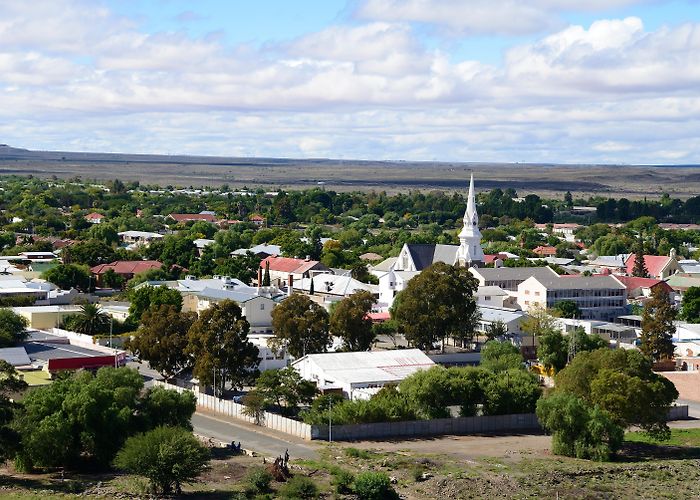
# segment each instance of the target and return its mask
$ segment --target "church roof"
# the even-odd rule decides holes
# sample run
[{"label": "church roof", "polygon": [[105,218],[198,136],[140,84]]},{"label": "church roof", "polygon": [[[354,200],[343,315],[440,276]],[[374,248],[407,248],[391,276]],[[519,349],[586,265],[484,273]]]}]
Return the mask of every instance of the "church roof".
[{"label": "church roof", "polygon": [[455,245],[433,244],[407,244],[407,247],[415,266],[416,270],[422,270],[437,262],[443,262],[450,265],[454,264],[458,247]]}]

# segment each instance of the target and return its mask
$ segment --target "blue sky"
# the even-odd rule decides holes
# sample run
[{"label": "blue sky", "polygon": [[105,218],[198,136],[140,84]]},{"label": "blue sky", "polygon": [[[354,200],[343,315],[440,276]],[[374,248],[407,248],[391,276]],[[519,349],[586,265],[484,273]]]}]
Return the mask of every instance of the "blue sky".
[{"label": "blue sky", "polygon": [[0,32],[0,141],[21,147],[44,149],[261,156],[428,160],[629,163],[700,163],[700,3],[696,0],[528,0],[326,0],[322,1],[162,0],[4,0]]}]

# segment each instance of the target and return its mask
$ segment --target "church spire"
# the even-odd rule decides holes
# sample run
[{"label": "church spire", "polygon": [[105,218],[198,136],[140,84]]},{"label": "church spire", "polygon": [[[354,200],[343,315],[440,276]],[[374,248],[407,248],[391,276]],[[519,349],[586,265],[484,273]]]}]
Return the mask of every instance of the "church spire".
[{"label": "church spire", "polygon": [[483,265],[484,259],[484,255],[481,246],[481,234],[478,227],[478,216],[476,207],[474,185],[473,172],[470,179],[470,183],[465,214],[463,220],[464,225],[458,236],[460,241],[460,245],[457,252],[456,263],[462,266],[478,266]]}]

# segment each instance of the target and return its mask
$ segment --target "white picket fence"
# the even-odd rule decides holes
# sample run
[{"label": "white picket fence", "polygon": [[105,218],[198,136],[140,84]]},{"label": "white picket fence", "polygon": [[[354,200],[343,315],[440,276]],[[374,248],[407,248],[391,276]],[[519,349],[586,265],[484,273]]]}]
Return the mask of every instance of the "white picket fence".
[{"label": "white picket fence", "polygon": [[[161,381],[154,381],[154,385],[156,385],[182,393],[186,391],[192,392],[197,397],[197,406],[208,411],[241,420],[250,423],[255,424],[255,419],[243,413],[244,405],[239,404],[229,400],[225,400],[203,393],[197,392]],[[302,422],[287,418],[280,415],[268,412],[264,412],[260,425],[264,427],[282,432],[307,440],[312,440],[312,435],[311,426]]]}]

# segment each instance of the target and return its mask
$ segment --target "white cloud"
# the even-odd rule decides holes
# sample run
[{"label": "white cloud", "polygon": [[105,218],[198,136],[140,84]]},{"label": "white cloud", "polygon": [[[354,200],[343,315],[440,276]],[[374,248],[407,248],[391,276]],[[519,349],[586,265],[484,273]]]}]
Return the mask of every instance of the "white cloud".
[{"label": "white cloud", "polygon": [[[628,162],[689,161],[700,156],[700,31],[700,26],[691,23],[647,32],[639,18],[599,20],[587,28],[569,25],[534,42],[509,49],[501,67],[472,60],[455,61],[450,54],[425,47],[411,26],[392,19],[335,26],[282,43],[256,49],[244,46],[230,47],[215,37],[193,38],[180,33],[145,33],[103,9],[87,23],[83,1],[37,1],[37,13],[61,18],[37,23],[26,3],[11,1],[0,27],[0,142],[43,148],[215,154],[512,161],[593,161],[600,159]],[[571,3],[564,0],[536,0],[531,6],[564,10]],[[56,28],[62,23],[75,33],[75,39]],[[415,9],[428,3],[410,0],[405,3]],[[496,10],[511,4],[499,1]],[[379,6],[367,1],[364,8]],[[33,31],[21,34],[22,26]]]}]

